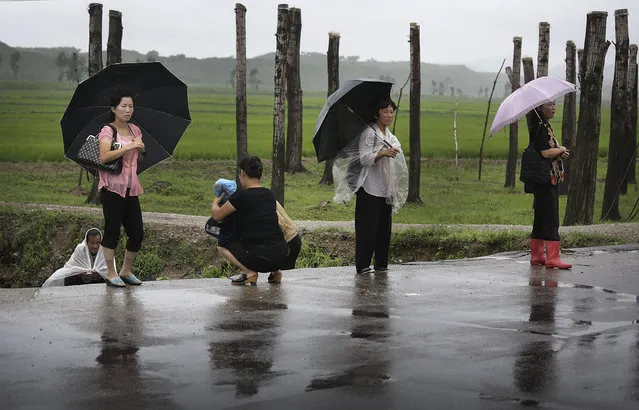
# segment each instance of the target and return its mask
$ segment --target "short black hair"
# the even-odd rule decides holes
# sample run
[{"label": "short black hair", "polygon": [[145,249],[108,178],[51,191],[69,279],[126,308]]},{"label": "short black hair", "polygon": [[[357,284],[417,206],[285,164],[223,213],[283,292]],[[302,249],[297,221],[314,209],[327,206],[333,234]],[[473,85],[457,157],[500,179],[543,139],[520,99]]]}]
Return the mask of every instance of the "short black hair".
[{"label": "short black hair", "polygon": [[98,236],[102,237],[100,230],[96,228],[91,228],[86,232],[85,239],[88,243],[89,238],[92,238]]},{"label": "short black hair", "polygon": [[384,109],[390,106],[394,109],[392,110],[397,110],[397,106],[394,102],[390,97],[387,97],[380,99],[375,106],[376,112],[380,110],[380,109]]},{"label": "short black hair", "polygon": [[260,179],[262,177],[263,167],[261,160],[258,156],[248,156],[241,159],[238,165],[240,169],[244,171],[247,176],[251,178],[256,178]]},{"label": "short black hair", "polygon": [[[126,87],[122,86],[117,86],[113,91],[110,101],[110,107],[115,108],[118,106],[123,98],[128,97],[134,101],[134,97],[132,92]],[[115,119],[115,114],[111,111],[110,120],[112,123]]]}]

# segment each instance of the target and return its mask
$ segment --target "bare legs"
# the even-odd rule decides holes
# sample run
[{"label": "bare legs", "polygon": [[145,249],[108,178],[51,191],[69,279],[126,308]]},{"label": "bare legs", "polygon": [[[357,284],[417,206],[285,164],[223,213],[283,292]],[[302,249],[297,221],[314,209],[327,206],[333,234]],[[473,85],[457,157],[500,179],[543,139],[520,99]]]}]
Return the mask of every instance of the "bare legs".
[{"label": "bare legs", "polygon": [[137,255],[137,252],[133,252],[126,250],[125,253],[124,262],[121,269],[120,276],[120,277],[129,276],[132,274],[131,269],[132,271],[132,267]]},{"label": "bare legs", "polygon": [[103,254],[105,259],[107,270],[107,279],[111,280],[119,277],[118,276],[115,266],[114,256],[115,250],[110,248],[102,247]]},{"label": "bare legs", "polygon": [[249,277],[258,276],[258,272],[250,270],[240,263],[231,252],[227,249],[223,247],[218,246],[217,249],[221,256],[223,257],[231,263],[239,268]]}]

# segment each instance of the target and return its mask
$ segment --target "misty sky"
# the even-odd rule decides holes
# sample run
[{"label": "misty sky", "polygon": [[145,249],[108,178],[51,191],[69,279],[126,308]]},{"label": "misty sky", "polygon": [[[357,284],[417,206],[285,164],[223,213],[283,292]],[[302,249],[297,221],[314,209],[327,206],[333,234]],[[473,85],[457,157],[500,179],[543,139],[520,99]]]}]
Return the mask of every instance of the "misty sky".
[{"label": "misty sky", "polygon": [[[380,61],[409,60],[408,23],[417,22],[421,28],[421,61],[436,63],[465,63],[474,68],[496,71],[504,57],[509,64],[512,59],[512,36],[523,36],[523,54],[536,58],[538,27],[540,20],[551,23],[550,66],[563,65],[566,40],[574,40],[578,47],[583,47],[587,12],[595,10],[608,11],[608,39],[614,42],[614,10],[626,7],[629,11],[630,43],[639,43],[639,8],[637,0],[385,0],[298,0],[287,4],[301,9],[303,24],[301,46],[303,52],[326,52],[329,30],[341,33],[340,55],[358,55],[362,59],[373,58]],[[104,0],[103,5],[103,48],[108,36],[108,10],[113,9],[123,12],[123,47],[144,53],[156,49],[161,55],[184,54],[191,57],[231,56],[235,55],[235,1],[217,0],[182,0],[178,1],[140,0]],[[86,52],[88,44],[88,0],[0,0],[0,40],[12,46],[33,47],[74,46]],[[246,0],[242,3],[247,7],[247,56],[251,57],[274,51],[277,5],[283,1],[261,0]],[[611,45],[607,63],[614,63],[614,49]]]}]

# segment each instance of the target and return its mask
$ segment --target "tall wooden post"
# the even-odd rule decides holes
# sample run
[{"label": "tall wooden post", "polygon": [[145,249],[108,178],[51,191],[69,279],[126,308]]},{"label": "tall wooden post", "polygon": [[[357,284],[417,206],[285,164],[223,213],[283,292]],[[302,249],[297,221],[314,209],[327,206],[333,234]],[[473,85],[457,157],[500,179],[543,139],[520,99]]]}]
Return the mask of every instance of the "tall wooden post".
[{"label": "tall wooden post", "polygon": [[[246,7],[240,3],[236,3],[235,7],[236,21],[236,68],[235,72],[236,98],[236,156],[238,162],[248,155],[247,118],[247,96],[246,98],[247,87],[246,66],[247,68],[246,55]],[[239,180],[239,167],[236,167],[236,180]]]},{"label": "tall wooden post", "polygon": [[[504,187],[514,188],[516,183],[516,177],[518,153],[518,123],[516,122],[510,125],[509,134],[509,149],[506,170]],[[511,85],[511,92],[513,92],[520,87],[522,42],[522,37],[513,37],[513,54],[512,71],[510,79]]]},{"label": "tall wooden post", "polygon": [[420,136],[420,117],[421,77],[420,50],[420,26],[416,23],[410,23],[410,33],[409,37],[410,47],[410,70],[411,74],[410,83],[410,108],[409,131],[410,148],[409,159],[409,180],[407,202],[422,204],[420,196],[421,151]]},{"label": "tall wooden post", "polygon": [[[88,59],[88,73],[90,77],[100,71],[103,67],[102,52],[102,4],[98,3],[91,3],[88,8],[89,18],[89,36]],[[100,204],[100,196],[97,189],[99,184],[99,178],[94,177],[91,190],[87,196],[86,203],[91,204]]]},{"label": "tall wooden post", "polygon": [[585,68],[584,49],[582,48],[578,48],[577,51],[577,66],[578,68],[577,73],[577,77],[579,84],[580,88],[581,88],[581,84],[584,73]]},{"label": "tall wooden post", "polygon": [[[524,76],[524,83],[527,83],[535,79],[533,61],[531,57],[523,57],[522,60],[522,64]],[[536,124],[538,120],[535,114],[531,112],[526,117],[527,121],[527,125],[529,133],[530,134],[534,128],[534,124]]]},{"label": "tall wooden post", "polygon": [[[564,98],[562,128],[562,145],[568,148],[570,152],[573,152],[575,146],[576,130],[576,93],[569,93]],[[577,75],[576,46],[573,41],[567,41],[566,46],[566,81],[577,84]],[[559,185],[559,194],[563,195],[567,194],[572,174],[571,167],[574,162],[570,158],[564,159],[565,182]]]},{"label": "tall wooden post", "polygon": [[639,71],[637,61],[638,46],[635,43],[630,46],[630,55],[629,60],[627,98],[626,133],[626,139],[627,147],[625,151],[629,156],[630,167],[628,170],[627,176],[622,185],[622,194],[627,192],[627,183],[636,184],[637,138],[637,127],[638,83]]},{"label": "tall wooden post", "polygon": [[626,138],[625,129],[626,116],[627,112],[626,107],[627,102],[626,91],[628,84],[628,65],[629,49],[628,26],[628,9],[617,9],[615,13],[615,30],[616,34],[615,51],[615,67],[612,90],[611,105],[610,137],[608,155],[608,160],[601,216],[603,220],[609,219],[616,221],[621,219],[619,208],[619,196],[624,173],[628,165],[629,155],[624,155],[623,150],[626,146],[625,142]]},{"label": "tall wooden post", "polygon": [[286,152],[286,171],[293,173],[306,171],[302,161],[302,157],[303,137],[302,133],[303,119],[302,113],[303,109],[303,104],[300,74],[300,48],[302,23],[301,18],[301,10],[298,8],[289,8],[289,21],[287,69],[287,88],[288,110]]},{"label": "tall wooden post", "polygon": [[92,76],[103,68],[102,51],[102,4],[98,3],[91,3],[88,10],[90,18],[89,19],[89,37],[88,60],[88,75]]},{"label": "tall wooden post", "polygon": [[548,75],[549,54],[550,38],[550,24],[546,22],[540,22],[539,25],[538,53],[537,72],[537,77],[542,77]]},{"label": "tall wooden post", "polygon": [[[339,50],[340,34],[336,32],[328,32],[329,40],[327,55],[327,67],[328,81],[327,96],[329,96],[339,88],[340,81],[339,80]],[[333,175],[332,170],[334,159],[327,159],[325,162],[324,172],[319,184],[333,185]]]},{"label": "tall wooden post", "polygon": [[109,32],[107,46],[107,66],[116,63],[122,63],[122,36],[123,32],[122,19],[122,13],[115,10],[109,10]]},{"label": "tall wooden post", "polygon": [[531,57],[523,57],[522,59],[522,63],[524,78],[524,83],[527,83],[535,79],[533,61]]},{"label": "tall wooden post", "polygon": [[288,4],[278,4],[276,40],[275,66],[274,79],[274,105],[273,128],[273,153],[272,176],[272,183],[271,188],[280,204],[284,207],[284,192],[285,188],[284,183],[285,159],[285,116],[286,92],[286,75],[288,40]]},{"label": "tall wooden post", "polygon": [[564,220],[564,225],[589,224],[593,222],[599,143],[601,120],[601,109],[603,74],[606,53],[610,43],[606,39],[606,26],[607,12],[597,11],[588,14],[583,57],[584,59],[577,131],[574,155],[574,177],[570,185]]}]

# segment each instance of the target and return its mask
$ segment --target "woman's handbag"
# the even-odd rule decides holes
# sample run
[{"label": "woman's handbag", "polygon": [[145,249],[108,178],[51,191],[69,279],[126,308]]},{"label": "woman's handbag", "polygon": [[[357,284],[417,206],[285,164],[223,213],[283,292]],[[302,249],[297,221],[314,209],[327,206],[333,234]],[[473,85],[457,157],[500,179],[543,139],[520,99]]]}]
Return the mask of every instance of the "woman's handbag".
[{"label": "woman's handbag", "polygon": [[[98,137],[90,134],[79,150],[77,157],[77,162],[87,168],[109,172],[115,174],[119,174],[122,169],[122,157],[108,163],[103,163],[100,159],[100,143]],[[108,124],[112,129],[114,138],[112,139],[111,150],[119,148],[116,144],[115,137],[117,133],[115,129],[112,125]]]},{"label": "woman's handbag", "polygon": [[521,161],[520,180],[526,184],[536,185],[543,184],[551,184],[551,178],[552,160],[543,157],[535,150],[533,145],[531,143],[523,152]]}]

